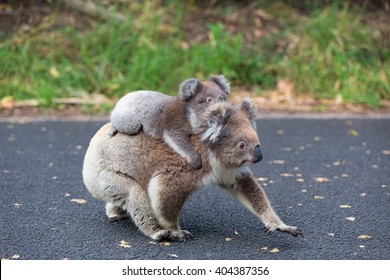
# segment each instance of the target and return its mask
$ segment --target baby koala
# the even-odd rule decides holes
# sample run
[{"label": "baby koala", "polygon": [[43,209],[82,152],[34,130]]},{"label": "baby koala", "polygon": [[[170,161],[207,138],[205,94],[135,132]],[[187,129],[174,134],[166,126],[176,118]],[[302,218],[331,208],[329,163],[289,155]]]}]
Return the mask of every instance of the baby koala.
[{"label": "baby koala", "polygon": [[190,136],[196,133],[200,125],[202,116],[209,106],[217,102],[227,101],[227,97],[230,92],[230,86],[228,80],[222,75],[213,76],[207,81],[200,81],[194,78],[187,79],[181,84],[178,96],[169,96],[158,92],[150,91],[141,91],[131,92],[122,97],[117,103],[111,114],[111,129],[108,135],[113,136],[119,132],[133,135],[138,133],[142,130],[149,136],[162,139],[167,144],[179,155],[185,159],[191,165],[193,169],[198,169],[202,168],[202,164],[201,157],[193,147],[190,138]]}]

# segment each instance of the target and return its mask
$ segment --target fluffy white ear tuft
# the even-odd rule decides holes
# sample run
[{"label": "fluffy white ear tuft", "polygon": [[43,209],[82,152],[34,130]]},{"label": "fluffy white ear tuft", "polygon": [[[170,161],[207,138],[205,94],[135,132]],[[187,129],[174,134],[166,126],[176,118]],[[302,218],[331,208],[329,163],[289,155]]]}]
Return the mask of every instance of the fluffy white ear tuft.
[{"label": "fluffy white ear tuft", "polygon": [[194,78],[192,78],[185,80],[180,86],[179,95],[182,100],[187,101],[200,91],[202,85],[200,81]]},{"label": "fluffy white ear tuft", "polygon": [[215,76],[211,76],[209,80],[217,84],[221,89],[224,93],[225,92],[228,96],[230,92],[230,82],[226,79],[224,75],[217,75]]},{"label": "fluffy white ear tuft", "polygon": [[256,125],[255,120],[258,116],[258,113],[254,105],[253,106],[253,101],[249,98],[244,98],[240,105],[240,109],[246,114],[251,122],[253,127],[256,129]]},{"label": "fluffy white ear tuft", "polygon": [[214,143],[218,140],[221,133],[223,127],[227,122],[230,115],[230,106],[226,103],[217,103],[212,106],[209,111],[207,118],[207,127],[203,134],[202,135],[201,140],[204,141],[211,141],[209,142]]}]

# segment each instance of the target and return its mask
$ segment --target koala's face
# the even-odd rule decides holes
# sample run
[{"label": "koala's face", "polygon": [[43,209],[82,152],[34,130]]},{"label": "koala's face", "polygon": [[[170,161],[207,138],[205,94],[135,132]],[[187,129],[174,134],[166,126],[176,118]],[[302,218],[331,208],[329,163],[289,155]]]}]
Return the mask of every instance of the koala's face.
[{"label": "koala's face", "polygon": [[203,131],[202,136],[202,141],[209,145],[210,150],[223,165],[228,168],[237,168],[260,162],[263,157],[258,136],[253,125],[254,110],[251,106],[251,102],[246,100],[238,107],[234,107],[225,103],[213,106],[207,118],[207,124],[203,120],[202,127]]},{"label": "koala's face", "polygon": [[202,82],[196,79],[192,78],[185,81],[181,84],[180,90],[179,94],[181,99],[186,102],[186,106],[189,113],[193,117],[200,120],[202,116],[209,107],[214,104],[220,102],[226,101],[229,93],[230,92],[229,83],[223,76],[212,76],[209,81]]}]

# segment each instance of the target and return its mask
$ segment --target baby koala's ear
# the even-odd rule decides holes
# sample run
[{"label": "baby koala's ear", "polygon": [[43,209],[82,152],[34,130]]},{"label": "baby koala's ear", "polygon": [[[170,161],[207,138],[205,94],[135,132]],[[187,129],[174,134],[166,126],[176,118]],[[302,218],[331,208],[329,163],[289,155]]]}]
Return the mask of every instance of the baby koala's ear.
[{"label": "baby koala's ear", "polygon": [[180,97],[183,101],[187,101],[190,99],[201,90],[202,83],[198,80],[194,78],[191,78],[186,80],[180,85],[179,95]]},{"label": "baby koala's ear", "polygon": [[223,76],[225,75],[217,75],[215,76],[211,76],[209,80],[217,84],[221,89],[224,93],[225,92],[228,96],[230,92],[230,82]]}]

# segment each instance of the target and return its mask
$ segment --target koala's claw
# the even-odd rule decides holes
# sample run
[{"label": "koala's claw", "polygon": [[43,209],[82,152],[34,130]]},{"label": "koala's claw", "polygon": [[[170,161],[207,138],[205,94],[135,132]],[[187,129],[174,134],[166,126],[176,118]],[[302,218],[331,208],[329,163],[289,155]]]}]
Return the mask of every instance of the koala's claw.
[{"label": "koala's claw", "polygon": [[287,226],[289,227],[283,228],[277,228],[277,230],[281,232],[285,232],[295,237],[300,237],[304,238],[304,234],[302,230],[297,227]]},{"label": "koala's claw", "polygon": [[116,129],[111,125],[111,127],[108,133],[109,136],[112,137],[116,135],[119,131]]},{"label": "koala's claw", "polygon": [[163,241],[164,240],[168,240],[174,242],[182,242],[193,237],[191,233],[189,231],[183,230],[162,230],[159,232],[154,236],[152,238],[159,242]]}]

